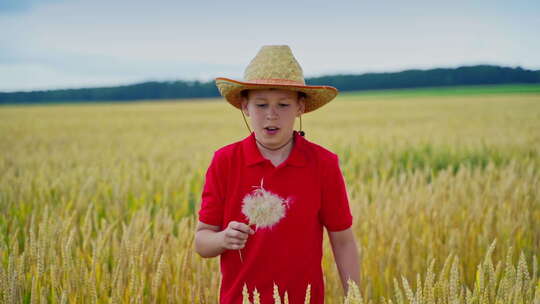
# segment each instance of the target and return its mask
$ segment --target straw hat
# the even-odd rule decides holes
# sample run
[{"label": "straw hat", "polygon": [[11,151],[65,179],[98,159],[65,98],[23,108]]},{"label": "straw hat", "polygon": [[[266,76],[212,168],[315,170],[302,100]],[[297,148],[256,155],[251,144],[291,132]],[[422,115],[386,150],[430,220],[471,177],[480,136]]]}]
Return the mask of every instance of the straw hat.
[{"label": "straw hat", "polygon": [[241,91],[249,89],[260,89],[277,88],[302,92],[306,94],[305,103],[305,113],[313,111],[331,101],[339,92],[336,88],[329,86],[310,86],[305,84],[302,69],[294,57],[290,48],[286,45],[272,45],[268,46],[263,46],[255,57],[247,67],[244,73],[244,81],[240,81],[221,77],[215,79],[216,85],[219,90],[221,95],[231,104],[241,110]]}]

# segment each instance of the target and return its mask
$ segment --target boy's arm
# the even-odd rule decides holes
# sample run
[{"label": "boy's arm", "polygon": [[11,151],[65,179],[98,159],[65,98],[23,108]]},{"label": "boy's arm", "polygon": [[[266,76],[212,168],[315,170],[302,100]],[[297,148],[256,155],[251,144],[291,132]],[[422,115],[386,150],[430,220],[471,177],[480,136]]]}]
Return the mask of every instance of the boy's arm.
[{"label": "boy's arm", "polygon": [[199,221],[196,229],[195,238],[195,250],[201,257],[208,258],[218,256],[226,250],[235,250],[244,248],[246,242],[249,235],[255,233],[250,227],[243,223],[231,221],[223,231],[220,231],[220,226],[209,225]]},{"label": "boy's arm", "polygon": [[220,244],[222,243],[221,238],[220,227],[206,224],[199,221],[196,229],[195,238],[195,249],[198,254],[204,258],[208,258],[217,256],[222,253],[226,249]]},{"label": "boy's arm", "polygon": [[351,228],[334,232],[328,231],[328,235],[330,240],[336,265],[338,269],[345,296],[348,291],[348,280],[350,279],[356,283],[359,286],[360,281],[359,256],[355,238]]}]

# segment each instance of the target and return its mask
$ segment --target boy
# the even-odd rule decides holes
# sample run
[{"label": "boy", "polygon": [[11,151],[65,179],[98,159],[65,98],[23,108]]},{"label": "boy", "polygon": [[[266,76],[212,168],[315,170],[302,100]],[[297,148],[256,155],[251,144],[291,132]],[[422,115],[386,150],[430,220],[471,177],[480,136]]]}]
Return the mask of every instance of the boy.
[{"label": "boy", "polygon": [[[250,118],[253,132],[243,140],[226,146],[216,151],[207,172],[195,240],[196,251],[203,257],[214,257],[220,255],[222,278],[219,303],[242,303],[242,289],[245,284],[250,292],[256,288],[261,295],[261,303],[273,303],[272,291],[275,283],[282,298],[286,291],[291,303],[303,303],[307,285],[311,286],[311,303],[324,303],[324,287],[321,263],[322,251],[323,228],[327,229],[342,283],[346,291],[349,278],[359,284],[359,264],[356,243],[351,229],[352,220],[343,177],[335,154],[303,138],[303,134],[293,130],[295,119],[326,104],[338,94],[334,87],[305,85],[302,70],[288,46],[264,46],[246,69],[243,82],[225,78],[216,78],[216,85],[226,100]],[[266,210],[255,215],[249,208]],[[271,201],[276,204],[270,209],[263,207]]]}]

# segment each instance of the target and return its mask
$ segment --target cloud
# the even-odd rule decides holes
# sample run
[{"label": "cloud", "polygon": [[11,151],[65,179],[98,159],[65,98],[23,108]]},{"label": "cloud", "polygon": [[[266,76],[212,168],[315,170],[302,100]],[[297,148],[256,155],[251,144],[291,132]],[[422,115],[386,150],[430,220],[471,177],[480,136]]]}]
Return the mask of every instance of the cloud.
[{"label": "cloud", "polygon": [[51,3],[60,2],[64,0],[2,0],[0,3],[0,14],[17,13],[21,13],[29,10],[33,7],[39,5],[47,4]]},{"label": "cloud", "polygon": [[0,12],[19,12],[0,15],[0,90],[54,87],[81,85],[112,84],[157,79],[210,79],[216,76],[241,77],[244,68],[262,45],[273,44],[289,44],[301,64],[307,77],[333,73],[360,73],[374,71],[393,71],[411,68],[427,68],[437,66],[456,66],[461,64],[488,63],[539,68],[540,40],[536,39],[540,21],[537,10],[528,8],[518,0],[510,6],[505,2],[496,2],[491,5],[461,1],[438,3],[430,2],[387,5],[373,2],[353,1],[337,2],[330,7],[322,0],[307,2],[278,0],[272,4],[241,0],[229,2],[204,0],[196,1],[161,0],[157,2],[137,0],[0,0]]},{"label": "cloud", "polygon": [[148,81],[161,81],[182,79],[207,81],[218,75],[240,77],[237,72],[243,68],[229,64],[218,64],[202,62],[162,59],[158,57],[136,59],[102,55],[96,56],[89,56],[73,53],[16,53],[12,51],[4,53],[0,60],[0,91],[27,90],[35,90],[53,88],[84,87],[95,86],[106,86]]}]

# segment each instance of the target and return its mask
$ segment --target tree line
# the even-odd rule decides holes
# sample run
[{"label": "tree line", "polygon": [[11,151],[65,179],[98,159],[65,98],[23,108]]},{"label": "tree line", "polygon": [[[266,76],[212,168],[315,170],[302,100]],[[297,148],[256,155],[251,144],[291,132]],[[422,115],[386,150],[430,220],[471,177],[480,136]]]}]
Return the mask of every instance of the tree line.
[{"label": "tree line", "polygon": [[[377,73],[368,73],[356,75],[336,75],[306,78],[306,83],[310,85],[331,85],[342,91],[353,91],[387,89],[429,87],[524,83],[540,83],[540,70],[529,70],[518,67],[514,68],[488,65],[478,65],[453,68],[440,68],[425,70],[407,70],[399,72]],[[180,81],[154,82],[146,82],[130,85],[110,87],[50,90],[23,92],[0,92],[0,104],[63,102],[127,101],[150,99],[178,99],[218,97],[219,93],[213,81],[204,82],[178,80]]]}]

